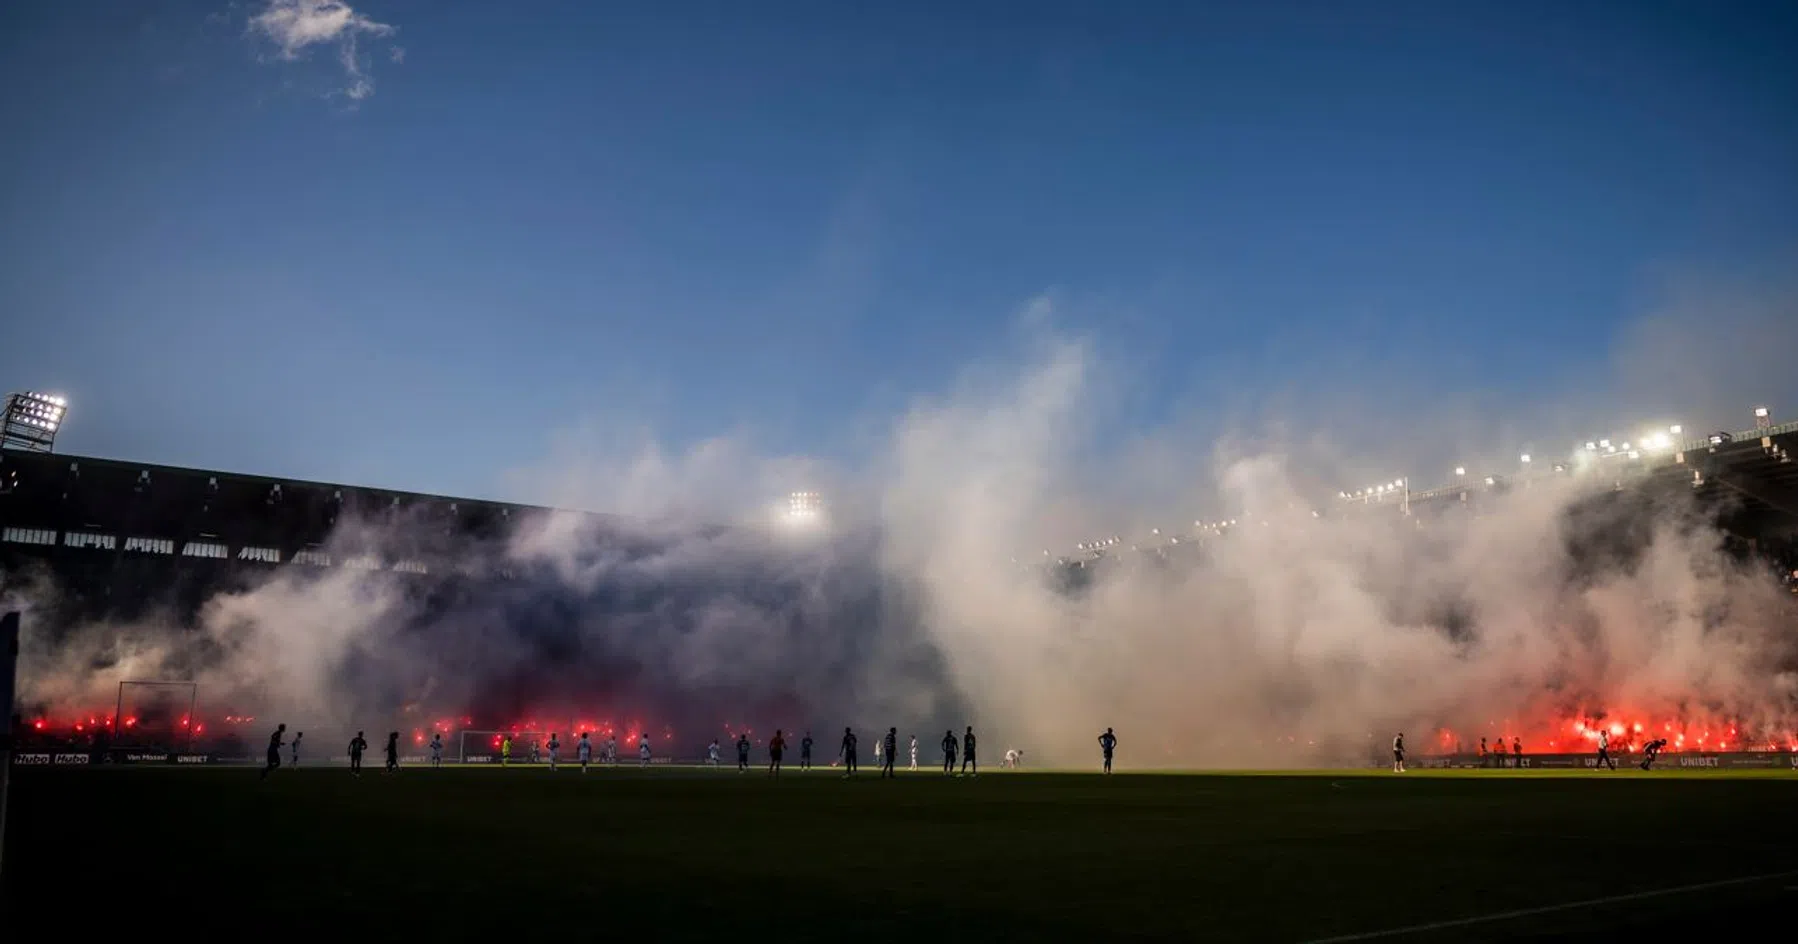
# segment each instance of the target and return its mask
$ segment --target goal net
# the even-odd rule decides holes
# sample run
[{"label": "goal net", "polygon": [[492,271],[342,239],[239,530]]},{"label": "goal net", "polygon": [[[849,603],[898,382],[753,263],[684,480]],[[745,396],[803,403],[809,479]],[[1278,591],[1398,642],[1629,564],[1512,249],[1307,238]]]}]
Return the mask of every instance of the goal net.
[{"label": "goal net", "polygon": [[192,753],[197,735],[203,735],[203,728],[194,715],[197,701],[197,683],[183,681],[125,680],[120,682],[116,707],[109,733],[113,749],[149,754]]}]

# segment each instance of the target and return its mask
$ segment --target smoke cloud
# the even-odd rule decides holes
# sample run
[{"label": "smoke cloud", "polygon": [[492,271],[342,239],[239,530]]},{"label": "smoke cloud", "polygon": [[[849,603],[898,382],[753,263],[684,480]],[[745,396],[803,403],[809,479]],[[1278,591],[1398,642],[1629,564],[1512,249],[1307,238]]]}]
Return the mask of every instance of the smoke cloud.
[{"label": "smoke cloud", "polygon": [[[1689,497],[1620,490],[1599,476],[1552,478],[1464,507],[1406,515],[1334,501],[1336,487],[1378,464],[1313,429],[1202,442],[1171,429],[1110,455],[1094,446],[1109,416],[1094,343],[1055,332],[1034,306],[1023,357],[971,370],[949,393],[920,400],[893,421],[880,449],[851,464],[759,455],[747,437],[725,436],[682,450],[592,424],[558,439],[545,461],[511,474],[510,487],[534,499],[603,513],[558,512],[519,522],[492,544],[435,561],[430,576],[290,565],[271,579],[123,624],[60,627],[41,619],[25,653],[25,701],[58,710],[110,705],[119,678],[194,677],[206,701],[326,730],[426,725],[479,710],[482,724],[607,717],[623,728],[665,728],[673,751],[689,755],[727,729],[899,729],[933,747],[940,731],[974,725],[993,754],[1015,746],[1041,764],[1090,764],[1099,732],[1114,726],[1129,764],[1168,767],[1360,763],[1380,754],[1399,730],[1424,749],[1504,735],[1535,749],[1569,748],[1595,725],[1725,743],[1791,738],[1798,716],[1791,601],[1761,568],[1728,551],[1725,535]],[[443,544],[440,523],[346,522],[326,549],[339,565],[359,555],[410,556]],[[1050,569],[1043,564],[1098,536],[1148,539],[1152,527],[1183,543]],[[817,487],[831,500],[821,527],[793,528],[778,514],[784,494]],[[8,591],[46,614],[59,611],[59,589],[39,574],[10,574]]]}]

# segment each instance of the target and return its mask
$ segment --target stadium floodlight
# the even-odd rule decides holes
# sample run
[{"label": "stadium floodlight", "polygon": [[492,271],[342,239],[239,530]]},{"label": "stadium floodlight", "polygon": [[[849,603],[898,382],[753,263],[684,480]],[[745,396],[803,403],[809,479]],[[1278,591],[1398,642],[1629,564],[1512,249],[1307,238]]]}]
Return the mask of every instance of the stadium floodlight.
[{"label": "stadium floodlight", "polygon": [[1458,477],[1465,476],[1466,472],[1465,467],[1457,466],[1454,470],[1454,474]]},{"label": "stadium floodlight", "polygon": [[1496,478],[1493,476],[1487,476],[1483,482],[1488,486],[1492,486],[1496,484]]},{"label": "stadium floodlight", "polygon": [[1678,424],[1669,425],[1668,432],[1672,435],[1679,435],[1682,433],[1683,429],[1682,425]]},{"label": "stadium floodlight", "polygon": [[1528,453],[1523,453],[1520,458],[1521,463],[1526,465],[1531,463],[1531,455]]},{"label": "stadium floodlight", "polygon": [[1754,416],[1758,419],[1764,419],[1770,417],[1770,412],[1768,408],[1764,406],[1754,408]]},{"label": "stadium floodlight", "polygon": [[1598,447],[1596,443],[1591,441],[1586,442],[1584,447],[1586,451],[1597,451]]},{"label": "stadium floodlight", "polygon": [[1599,447],[1607,450],[1611,449],[1612,445],[1611,441],[1608,439],[1602,439],[1598,441]]},{"label": "stadium floodlight", "polygon": [[1769,428],[1771,424],[1769,407],[1763,406],[1759,406],[1754,409],[1757,430],[1765,430]]},{"label": "stadium floodlight", "polygon": [[67,400],[61,396],[29,391],[10,394],[6,399],[3,412],[0,416],[0,447],[35,452],[52,452],[56,433],[66,420]]}]

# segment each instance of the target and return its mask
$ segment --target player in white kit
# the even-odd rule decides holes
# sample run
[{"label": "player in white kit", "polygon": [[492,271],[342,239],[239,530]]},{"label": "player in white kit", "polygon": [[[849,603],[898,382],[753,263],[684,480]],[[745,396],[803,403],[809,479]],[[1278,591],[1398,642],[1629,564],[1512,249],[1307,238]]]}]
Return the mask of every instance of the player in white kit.
[{"label": "player in white kit", "polygon": [[592,748],[588,733],[583,731],[580,735],[577,744],[577,754],[582,774],[586,773],[591,760]]},{"label": "player in white kit", "polygon": [[430,761],[432,767],[437,768],[441,767],[443,744],[441,733],[434,732],[433,737],[430,743]]},{"label": "player in white kit", "polygon": [[618,758],[617,747],[617,743],[615,735],[608,735],[604,750],[603,759],[609,764],[616,765]]},{"label": "player in white kit", "polygon": [[918,770],[918,740],[914,734],[909,741],[909,770],[914,771]]},{"label": "player in white kit", "polygon": [[1015,748],[1007,750],[1004,756],[1002,766],[1016,769],[1020,755]]},{"label": "player in white kit", "polygon": [[646,733],[640,736],[638,748],[640,762],[640,766],[646,767],[650,764],[651,756],[651,743]]},{"label": "player in white kit", "polygon": [[559,751],[561,744],[556,733],[552,732],[547,743],[549,762],[549,767],[551,771],[556,770],[559,758]]},{"label": "player in white kit", "polygon": [[714,739],[708,747],[707,762],[709,766],[716,767],[719,763],[720,746],[718,740]]}]

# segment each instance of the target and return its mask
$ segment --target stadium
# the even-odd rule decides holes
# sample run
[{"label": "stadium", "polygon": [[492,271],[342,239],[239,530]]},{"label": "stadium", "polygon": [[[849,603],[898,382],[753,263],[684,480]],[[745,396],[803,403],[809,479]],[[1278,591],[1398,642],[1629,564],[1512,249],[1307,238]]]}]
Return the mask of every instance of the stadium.
[{"label": "stadium", "polygon": [[[906,590],[877,575],[866,535],[819,536],[799,549],[769,533],[736,527],[693,527],[711,553],[678,570],[606,568],[600,578],[567,579],[568,558],[649,561],[693,534],[672,535],[616,516],[56,453],[53,439],[68,406],[60,397],[22,392],[7,399],[5,449],[0,454],[0,564],[9,598],[27,601],[39,660],[65,682],[23,688],[21,745],[34,751],[107,761],[255,759],[257,735],[272,711],[298,712],[333,746],[358,729],[400,730],[413,757],[434,732],[450,740],[453,759],[487,763],[503,731],[526,743],[583,730],[634,745],[646,733],[658,747],[658,761],[699,759],[708,741],[747,734],[759,745],[774,727],[825,729],[854,699],[841,665],[862,660],[855,629],[839,632],[843,647],[777,687],[743,673],[681,678],[630,650],[607,650],[605,635],[693,633],[709,608],[750,582],[759,604],[807,626],[879,625],[879,633],[924,633],[890,611],[905,604]],[[1686,438],[1674,430],[1576,445],[1565,459],[1522,463],[1518,474],[1467,476],[1461,467],[1449,486],[1413,490],[1406,479],[1340,494],[1311,512],[1318,520],[1387,518],[1422,533],[1446,520],[1501,513],[1505,497],[1575,477],[1605,485],[1562,513],[1581,556],[1599,561],[1625,557],[1646,540],[1641,527],[1674,503],[1691,506],[1724,535],[1729,555],[1761,567],[1788,590],[1798,590],[1793,523],[1798,513],[1798,468],[1790,460],[1798,423],[1775,425],[1767,408],[1756,408],[1753,428]],[[216,611],[267,586],[294,587],[277,604],[290,609],[333,579],[351,579],[358,594],[376,585],[380,597],[353,604],[384,612],[381,643],[407,656],[346,649],[304,695],[333,701],[329,708],[282,699],[265,680],[212,671],[237,641]],[[1666,734],[1677,763],[1766,767],[1793,748],[1794,732],[1720,714],[1659,717],[1613,711],[1579,712],[1492,732],[1500,745],[1528,740],[1528,766],[1580,765],[1600,730],[1628,744]],[[1041,579],[1073,601],[1115,575],[1193,566],[1257,523],[1245,512],[1241,520],[1196,521],[1190,529],[1082,542],[1068,554],[1042,553]],[[1474,746],[1481,733],[1444,726],[1415,741],[1427,765],[1486,766],[1498,761]],[[928,659],[913,669],[917,688],[944,692],[937,705],[953,715],[958,700],[939,665]],[[791,610],[789,602],[809,595],[795,560],[830,569],[831,597]],[[816,525],[822,498],[799,491],[785,508],[789,524]],[[574,551],[550,558],[529,553],[543,535],[573,536]],[[1444,633],[1454,633],[1455,615],[1432,615]],[[818,540],[828,546],[829,564],[817,564]]]},{"label": "stadium", "polygon": [[[1587,709],[1500,731],[1489,751],[1470,729],[1413,733],[1404,773],[1391,772],[1383,737],[1346,766],[1302,770],[1290,752],[1280,771],[1175,771],[1143,750],[1154,734],[1121,727],[1121,777],[1076,770],[1004,769],[989,745],[978,768],[943,768],[933,731],[887,781],[868,749],[883,727],[862,723],[861,774],[844,774],[833,721],[818,721],[816,763],[771,771],[767,730],[798,718],[893,715],[849,690],[874,637],[908,633],[928,645],[908,588],[878,576],[868,534],[828,534],[817,493],[792,495],[788,532],[697,526],[679,535],[614,516],[56,453],[52,434],[68,406],[57,398],[22,393],[9,399],[7,448],[0,455],[0,570],[30,624],[16,732],[5,894],[12,928],[38,930],[65,920],[90,893],[49,867],[57,849],[109,847],[123,831],[153,829],[153,864],[129,867],[109,898],[129,914],[178,906],[203,915],[299,887],[280,920],[289,933],[325,933],[395,914],[394,897],[415,884],[430,902],[399,905],[409,930],[449,936],[650,927],[660,940],[713,939],[723,918],[778,904],[781,937],[898,940],[939,921],[973,933],[1048,939],[1113,936],[1125,910],[1131,938],[1150,940],[1514,939],[1705,933],[1748,915],[1782,914],[1798,872],[1788,810],[1798,759],[1787,731],[1732,728],[1729,714],[1689,706],[1676,719]],[[1488,476],[1412,492],[1403,480],[1339,495],[1294,518],[1368,533],[1422,536],[1529,508],[1514,497],[1579,477],[1579,501],[1555,509],[1575,558],[1594,572],[1643,567],[1644,522],[1693,513],[1749,581],[1780,589],[1792,614],[1795,424],[1774,425],[1762,410],[1753,429],[1643,447],[1595,442],[1534,475]],[[740,600],[746,583],[772,608],[820,630],[875,624],[773,686],[752,684],[757,671],[681,675],[637,648],[594,648],[595,633],[687,633],[719,599]],[[1267,524],[1251,510],[1168,533],[1109,536],[1025,563],[1026,576],[1073,610],[1115,591],[1134,593],[1226,559]],[[296,695],[275,676],[246,676],[246,654],[295,658],[291,635],[269,650],[234,635],[315,606],[348,623],[360,607],[387,614],[353,638],[390,651],[343,647]],[[910,667],[908,688],[942,693],[928,708],[934,718],[966,710],[939,653]],[[275,718],[308,718],[304,753],[279,731],[281,768],[255,773]],[[618,742],[618,762],[579,763],[571,744],[578,729]],[[630,566],[694,539],[715,550],[680,568]],[[372,745],[367,777],[346,772],[341,743],[361,728]],[[870,920],[868,887],[903,900],[920,909]],[[812,597],[822,565],[835,595],[796,612],[785,601]],[[533,748],[552,731],[564,741],[559,770]],[[731,741],[751,738],[749,769],[733,773]],[[392,771],[380,772],[386,731],[403,738]],[[447,734],[441,769],[422,750],[431,733]],[[711,739],[724,743],[722,766],[702,760]],[[1640,747],[1659,733],[1669,744],[1652,759]],[[508,764],[495,755],[503,734],[516,739]],[[1457,634],[1454,614],[1435,615],[1439,633]],[[1607,734],[1611,767],[1594,748]]]}]

